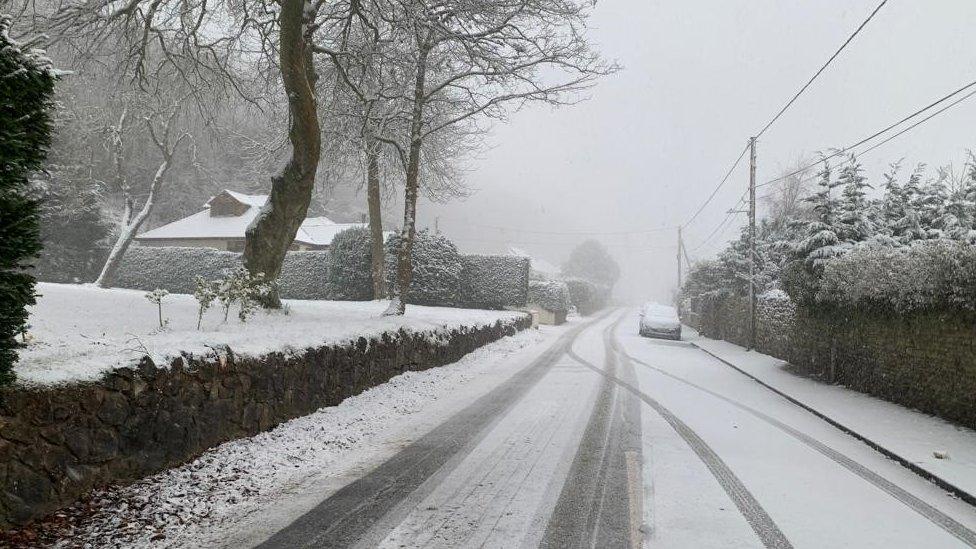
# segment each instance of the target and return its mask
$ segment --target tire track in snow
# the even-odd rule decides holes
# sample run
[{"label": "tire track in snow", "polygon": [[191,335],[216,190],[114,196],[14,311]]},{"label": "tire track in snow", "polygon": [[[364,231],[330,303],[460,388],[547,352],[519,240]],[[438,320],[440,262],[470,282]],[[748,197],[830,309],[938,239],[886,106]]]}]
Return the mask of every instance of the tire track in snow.
[{"label": "tire track in snow", "polygon": [[[632,395],[621,393],[611,379],[604,377],[585,430],[540,544],[542,548],[562,549],[566,548],[641,547],[641,534],[639,530],[640,500],[633,497],[635,481],[640,491],[639,467],[635,469],[632,462],[639,459],[640,441],[639,405]],[[604,330],[603,337],[607,370],[616,375],[617,363],[613,352],[606,343],[611,329],[619,323],[619,319]],[[632,369],[621,374],[634,377]],[[575,353],[571,350],[567,353],[572,357]]]},{"label": "tire track in snow", "polygon": [[626,353],[615,339],[614,344],[615,349],[630,360],[660,374],[717,398],[771,425],[818,452],[891,496],[937,526],[971,547],[976,547],[976,533],[962,524],[914,495],[851,458],[810,436],[756,409],[744,404],[633,357]]},{"label": "tire track in snow", "polygon": [[[691,448],[712,474],[730,498],[766,548],[771,549],[792,549],[792,545],[770,516],[742,482],[714,450],[690,427],[659,402],[637,388],[635,384],[622,379],[612,371],[608,372],[594,365],[570,349],[567,353],[569,357],[628,391],[648,405],[666,421]],[[630,361],[629,356],[624,353],[619,353],[611,335],[611,329],[605,335],[608,357],[615,352],[623,359],[625,364]],[[620,320],[612,326],[615,330]]]},{"label": "tire track in snow", "polygon": [[492,425],[497,421],[536,384],[571,347],[576,338],[586,329],[606,318],[610,312],[571,329],[531,364],[396,454],[363,477],[342,488],[308,512],[258,546],[265,549],[311,547],[321,548],[350,547],[361,541],[382,519],[454,458],[472,449]]}]

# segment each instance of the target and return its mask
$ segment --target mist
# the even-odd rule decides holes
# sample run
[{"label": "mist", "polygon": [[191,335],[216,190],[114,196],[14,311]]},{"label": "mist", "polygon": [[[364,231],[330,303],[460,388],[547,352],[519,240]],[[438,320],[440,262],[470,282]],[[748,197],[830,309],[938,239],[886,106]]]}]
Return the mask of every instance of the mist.
[{"label": "mist", "polygon": [[[512,115],[508,123],[495,125],[485,150],[469,163],[466,181],[474,193],[465,200],[444,204],[424,203],[420,208],[421,225],[437,226],[463,250],[500,252],[513,245],[558,265],[581,239],[594,238],[607,245],[623,269],[615,296],[626,301],[669,301],[676,286],[677,226],[686,222],[713,190],[750,138],[775,114],[877,4],[871,1],[787,2],[729,2],[715,0],[693,4],[670,2],[600,2],[594,12],[592,37],[604,55],[621,63],[623,70],[600,81],[580,104],[557,109],[534,104]],[[976,50],[972,47],[970,25],[976,18],[976,4],[961,0],[893,4],[886,7],[758,143],[757,181],[765,181],[829,148],[847,146],[965,84],[976,71]],[[903,158],[905,166],[961,164],[968,148],[976,147],[972,125],[976,115],[976,102],[965,102],[861,158],[870,181],[878,182],[888,164]],[[699,217],[683,233],[692,260],[713,256],[747,219],[741,214],[710,242],[703,243],[748,186],[748,165],[744,161]]]}]

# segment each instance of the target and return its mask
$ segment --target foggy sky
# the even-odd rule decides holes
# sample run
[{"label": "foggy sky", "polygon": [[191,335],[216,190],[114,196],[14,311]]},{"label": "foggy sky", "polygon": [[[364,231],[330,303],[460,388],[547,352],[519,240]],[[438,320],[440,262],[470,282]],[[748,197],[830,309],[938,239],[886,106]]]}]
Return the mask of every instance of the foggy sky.
[{"label": "foggy sky", "polygon": [[[604,0],[596,7],[591,35],[604,56],[622,63],[624,70],[599,82],[586,103],[554,110],[545,106],[528,107],[493,129],[489,149],[472,161],[467,183],[478,191],[465,201],[441,205],[422,203],[419,224],[432,227],[438,216],[441,230],[465,251],[498,252],[511,244],[558,264],[584,235],[535,234],[515,231],[609,232],[669,228],[631,236],[600,236],[622,265],[623,275],[617,294],[627,299],[667,299],[675,283],[675,231],[709,195],[751,135],[755,134],[823,63],[877,5],[877,0],[840,1],[712,0],[689,2],[634,0]],[[758,181],[775,177],[799,158],[810,158],[816,151],[851,144],[976,78],[976,2],[968,0],[891,0],[845,51],[758,143]],[[902,157],[909,167],[920,160],[934,166],[963,160],[966,148],[976,148],[976,96],[862,158],[871,182],[877,182],[885,165]],[[746,189],[748,173],[744,162],[711,204],[685,232],[687,246],[694,251]],[[693,258],[711,256],[738,232],[732,227],[693,254]]]}]

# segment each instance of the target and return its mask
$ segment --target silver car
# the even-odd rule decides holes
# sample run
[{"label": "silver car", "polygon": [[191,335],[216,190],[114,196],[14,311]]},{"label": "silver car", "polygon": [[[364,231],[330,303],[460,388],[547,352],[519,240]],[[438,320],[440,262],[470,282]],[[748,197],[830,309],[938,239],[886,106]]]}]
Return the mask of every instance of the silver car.
[{"label": "silver car", "polygon": [[644,337],[652,337],[672,339],[677,340],[681,340],[681,323],[676,310],[674,307],[653,303],[645,304],[640,313],[639,334]]}]

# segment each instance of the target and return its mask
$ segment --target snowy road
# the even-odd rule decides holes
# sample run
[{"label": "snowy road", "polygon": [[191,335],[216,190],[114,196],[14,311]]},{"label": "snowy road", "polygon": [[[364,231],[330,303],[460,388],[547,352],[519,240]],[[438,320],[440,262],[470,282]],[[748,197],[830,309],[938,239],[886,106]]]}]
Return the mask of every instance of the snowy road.
[{"label": "snowy road", "polygon": [[636,315],[631,311],[614,311],[598,320],[572,325],[549,347],[477,398],[458,406],[440,423],[355,480],[327,493],[263,542],[262,547],[662,547],[669,548],[738,547],[976,547],[976,511],[844,433],[686,343],[644,339],[636,335]]}]

